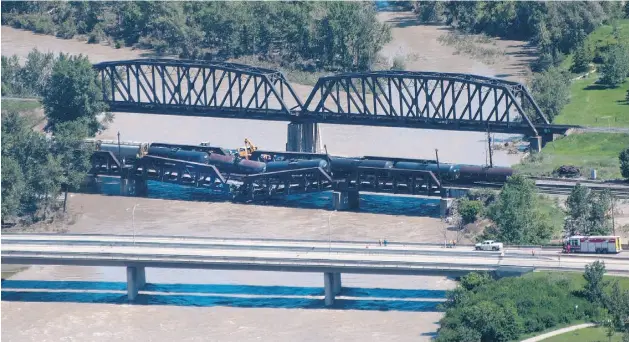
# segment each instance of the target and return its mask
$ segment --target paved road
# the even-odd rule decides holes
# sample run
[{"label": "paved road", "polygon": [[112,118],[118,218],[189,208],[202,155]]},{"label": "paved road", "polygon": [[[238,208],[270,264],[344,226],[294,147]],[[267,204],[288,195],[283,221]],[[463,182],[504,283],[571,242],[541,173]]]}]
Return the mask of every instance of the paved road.
[{"label": "paved road", "polygon": [[[27,242],[31,244],[62,244],[85,245],[96,244],[149,246],[154,245],[183,248],[196,247],[210,248],[276,250],[327,251],[352,253],[405,254],[463,255],[478,256],[498,256],[501,252],[487,251],[475,251],[473,245],[459,245],[454,248],[444,248],[444,244],[434,243],[412,243],[388,242],[387,247],[379,245],[377,241],[339,241],[272,239],[213,238],[209,237],[161,236],[108,235],[96,234],[85,235],[55,234],[14,234],[8,233],[2,235],[2,242],[6,244]],[[516,257],[556,257],[560,254],[561,248],[517,247],[506,247],[505,252],[505,258]],[[605,259],[612,258],[629,259],[629,253],[619,253],[621,254],[600,255],[596,257]],[[592,258],[592,255],[562,255],[561,258]]]},{"label": "paved road", "polygon": [[[133,237],[106,236],[11,234],[2,234],[2,263],[124,266],[131,263],[144,264],[148,267],[271,270],[318,272],[333,268],[344,273],[423,274],[446,274],[463,273],[476,270],[493,270],[511,268],[550,270],[583,271],[585,265],[601,258],[597,255],[577,257],[560,256],[551,252],[533,256],[515,252],[504,259],[495,253],[455,249],[441,249],[437,247],[399,246],[376,247],[359,244],[319,241],[309,242],[238,240],[171,237],[136,237],[133,245]],[[604,260],[609,273],[629,275],[629,261],[610,257]]]}]

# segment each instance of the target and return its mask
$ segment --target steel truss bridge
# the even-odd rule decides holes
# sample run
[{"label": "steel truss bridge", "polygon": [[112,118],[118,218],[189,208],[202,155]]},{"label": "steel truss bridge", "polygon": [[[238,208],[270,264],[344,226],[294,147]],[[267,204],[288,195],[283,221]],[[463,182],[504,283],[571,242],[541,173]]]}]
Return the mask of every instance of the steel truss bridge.
[{"label": "steel truss bridge", "polygon": [[296,123],[318,123],[476,131],[487,131],[530,135],[535,136],[564,133],[575,126],[551,125],[525,86],[519,83],[493,78],[465,74],[428,72],[386,71],[358,73],[346,73],[320,78],[304,103],[280,71],[231,63],[165,59],[139,59],[105,62],[93,65],[99,74],[99,83],[105,100],[109,105],[111,111],[280,121]]}]

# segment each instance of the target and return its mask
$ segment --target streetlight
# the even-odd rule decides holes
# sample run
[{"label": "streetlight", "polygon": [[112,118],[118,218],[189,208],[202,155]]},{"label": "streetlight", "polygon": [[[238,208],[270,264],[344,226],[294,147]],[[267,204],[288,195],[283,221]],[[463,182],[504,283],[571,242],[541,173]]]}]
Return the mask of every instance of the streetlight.
[{"label": "streetlight", "polygon": [[[133,237],[133,244],[135,247],[135,222],[135,209],[140,205],[136,203],[133,207],[132,210],[132,219]],[[129,209],[126,210],[129,211]]]},{"label": "streetlight", "polygon": [[329,215],[328,216],[328,229],[329,247],[329,254],[331,254],[331,228],[330,221],[332,214],[336,211],[331,211]]}]

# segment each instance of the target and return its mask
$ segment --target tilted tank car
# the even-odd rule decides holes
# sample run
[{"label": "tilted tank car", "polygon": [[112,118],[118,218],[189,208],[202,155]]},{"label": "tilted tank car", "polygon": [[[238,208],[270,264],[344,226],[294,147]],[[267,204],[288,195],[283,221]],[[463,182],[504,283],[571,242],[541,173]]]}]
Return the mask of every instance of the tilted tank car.
[{"label": "tilted tank car", "polygon": [[208,164],[209,158],[208,154],[204,152],[192,151],[178,149],[174,148],[162,147],[157,147],[151,146],[148,150],[148,155],[156,156],[166,158],[191,162],[204,164]]},{"label": "tilted tank car", "polygon": [[459,179],[460,173],[459,166],[454,164],[436,164],[428,163],[404,162],[398,162],[393,166],[397,169],[412,170],[418,170],[431,171],[435,177],[439,178],[443,181],[455,182]]},{"label": "tilted tank car", "polygon": [[311,160],[304,160],[284,161],[280,161],[270,162],[266,163],[266,172],[271,172],[289,170],[302,169],[311,168],[315,168],[319,167],[325,171],[327,171],[329,165],[327,161],[320,159],[315,159]]}]

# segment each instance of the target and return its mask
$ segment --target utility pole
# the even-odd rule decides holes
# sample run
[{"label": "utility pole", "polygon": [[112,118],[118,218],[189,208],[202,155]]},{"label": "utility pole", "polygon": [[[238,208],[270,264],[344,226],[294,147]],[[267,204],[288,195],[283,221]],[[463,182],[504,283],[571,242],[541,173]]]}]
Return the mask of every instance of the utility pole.
[{"label": "utility pole", "polygon": [[120,137],[120,133],[119,130],[117,134],[118,142],[118,159],[120,162],[121,158],[121,154]]},{"label": "utility pole", "polygon": [[615,226],[615,199],[613,195],[610,196],[611,204],[611,213],[613,234],[616,235]]},{"label": "utility pole", "polygon": [[488,139],[489,163],[490,168],[493,167],[493,161],[492,144],[492,140],[491,138],[489,126],[488,125],[487,135]]},{"label": "utility pole", "polygon": [[435,149],[437,166],[437,175],[439,183],[439,188],[440,194],[442,198],[447,198],[447,197],[444,192],[443,187],[441,176],[439,158],[438,153],[438,149]]},{"label": "utility pole", "polygon": [[[440,170],[440,166],[438,153],[438,149],[435,149],[436,157],[436,159],[438,170]],[[437,176],[440,183],[440,188],[442,188],[441,181],[441,179],[440,172],[437,172]]]}]

